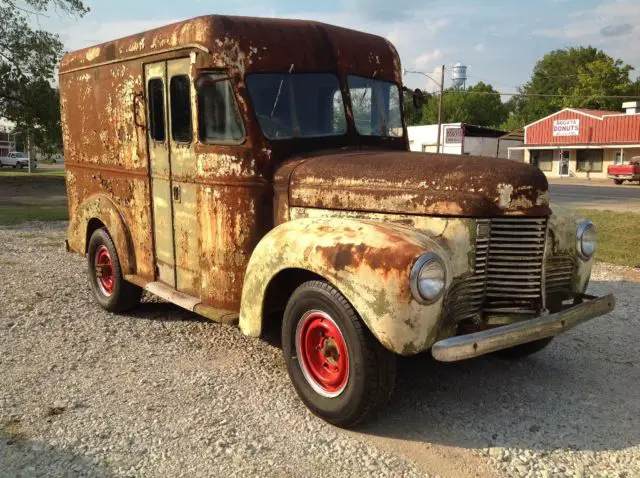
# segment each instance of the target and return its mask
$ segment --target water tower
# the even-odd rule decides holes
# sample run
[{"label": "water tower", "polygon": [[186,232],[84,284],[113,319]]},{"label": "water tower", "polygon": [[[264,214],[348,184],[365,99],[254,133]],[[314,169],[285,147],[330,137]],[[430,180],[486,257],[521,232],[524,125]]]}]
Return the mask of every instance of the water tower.
[{"label": "water tower", "polygon": [[458,62],[453,66],[452,71],[451,77],[452,79],[452,83],[455,88],[460,88],[464,89],[466,85],[467,75],[467,66],[462,64]]}]

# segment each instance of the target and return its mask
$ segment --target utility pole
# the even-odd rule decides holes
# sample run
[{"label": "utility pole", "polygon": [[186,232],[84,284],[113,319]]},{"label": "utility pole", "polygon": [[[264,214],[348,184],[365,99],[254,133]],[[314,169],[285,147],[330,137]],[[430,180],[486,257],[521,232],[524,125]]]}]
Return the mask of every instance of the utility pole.
[{"label": "utility pole", "polygon": [[439,104],[438,115],[438,120],[437,143],[437,148],[436,152],[440,153],[441,132],[442,126],[442,119],[443,101],[444,81],[445,65],[442,65],[441,67],[440,90]]}]

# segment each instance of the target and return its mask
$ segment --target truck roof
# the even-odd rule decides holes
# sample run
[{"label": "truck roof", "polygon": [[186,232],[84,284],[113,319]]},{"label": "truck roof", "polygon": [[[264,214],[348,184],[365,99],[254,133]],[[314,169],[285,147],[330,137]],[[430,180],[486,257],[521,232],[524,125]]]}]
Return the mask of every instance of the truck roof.
[{"label": "truck roof", "polygon": [[61,59],[60,75],[104,64],[121,62],[182,49],[198,49],[211,54],[216,67],[230,69],[236,74],[272,71],[317,71],[349,73],[401,83],[401,68],[397,52],[391,43],[382,37],[313,21],[215,15],[209,15],[190,19],[69,53]]}]

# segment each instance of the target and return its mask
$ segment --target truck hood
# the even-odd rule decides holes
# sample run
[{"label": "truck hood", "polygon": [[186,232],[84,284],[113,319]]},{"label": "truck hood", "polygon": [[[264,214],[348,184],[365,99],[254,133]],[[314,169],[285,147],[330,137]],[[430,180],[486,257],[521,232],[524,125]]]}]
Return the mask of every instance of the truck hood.
[{"label": "truck hood", "polygon": [[490,217],[506,215],[545,216],[550,213],[548,201],[548,184],[545,176],[538,168],[511,160],[482,157],[397,151],[342,150],[295,158],[281,166],[275,174],[276,187],[288,186],[289,206],[342,210],[447,216]]}]

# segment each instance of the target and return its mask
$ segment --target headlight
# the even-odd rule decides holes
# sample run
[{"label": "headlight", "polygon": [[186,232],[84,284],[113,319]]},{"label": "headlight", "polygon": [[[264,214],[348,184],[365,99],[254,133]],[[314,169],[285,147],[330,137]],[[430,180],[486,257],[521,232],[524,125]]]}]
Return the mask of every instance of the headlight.
[{"label": "headlight", "polygon": [[596,250],[596,233],[595,228],[592,222],[588,220],[584,220],[578,227],[576,236],[577,242],[576,246],[578,253],[582,259],[589,260],[594,254]]},{"label": "headlight", "polygon": [[413,297],[420,303],[425,304],[429,304],[434,302],[441,296],[444,291],[446,282],[446,270],[442,259],[434,253],[428,252],[419,257],[412,268],[410,276],[410,285]]}]

